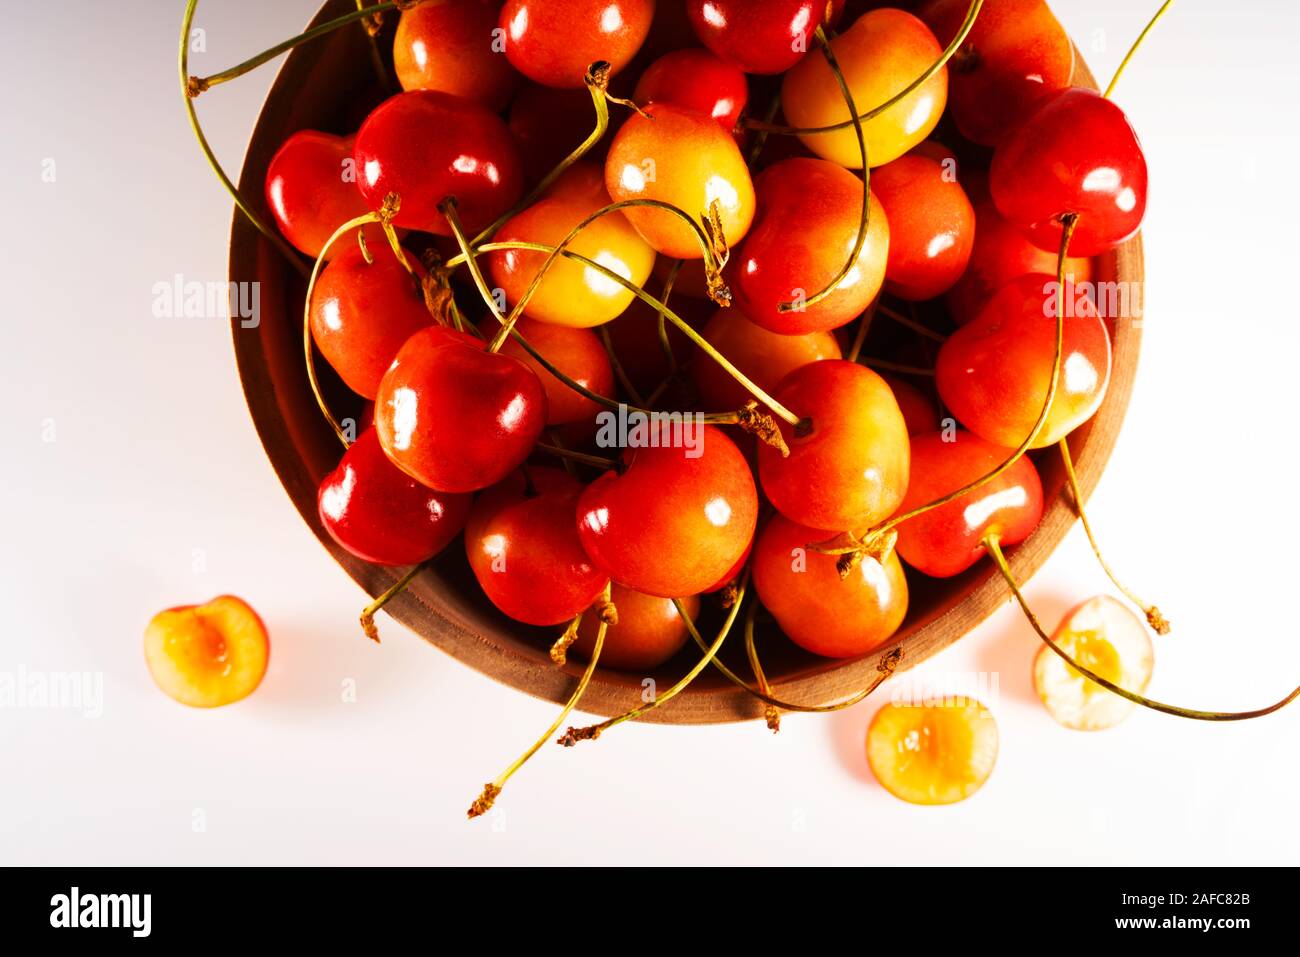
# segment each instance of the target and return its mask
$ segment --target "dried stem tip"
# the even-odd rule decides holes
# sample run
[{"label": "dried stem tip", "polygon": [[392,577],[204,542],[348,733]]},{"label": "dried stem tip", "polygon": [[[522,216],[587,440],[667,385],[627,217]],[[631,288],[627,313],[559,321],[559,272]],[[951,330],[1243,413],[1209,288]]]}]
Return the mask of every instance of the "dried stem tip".
[{"label": "dried stem tip", "polygon": [[1168,635],[1172,629],[1170,622],[1164,617],[1158,607],[1152,605],[1146,611],[1147,620],[1154,631],[1161,636]]},{"label": "dried stem tip", "polygon": [[493,807],[496,799],[501,793],[502,787],[490,782],[485,785],[481,794],[472,804],[467,812],[467,817],[471,820],[483,815]]},{"label": "dried stem tip", "polygon": [[595,740],[600,736],[601,730],[599,724],[582,728],[569,727],[563,735],[557,739],[557,743],[564,747],[572,747],[578,742],[584,740]]},{"label": "dried stem tip", "polygon": [[187,96],[191,99],[197,98],[201,94],[210,88],[210,84],[206,79],[196,76],[190,76],[187,78],[186,89]]},{"label": "dried stem tip", "polygon": [[737,412],[737,424],[744,431],[756,436],[761,441],[777,449],[783,457],[788,457],[790,453],[775,419],[771,416],[758,410],[756,401],[752,401]]},{"label": "dried stem tip", "polygon": [[780,712],[774,705],[768,704],[765,711],[765,716],[767,727],[774,733],[780,732]]},{"label": "dried stem tip", "polygon": [[359,620],[362,629],[366,637],[376,643],[380,643],[380,639],[373,613],[368,609],[361,613]]}]

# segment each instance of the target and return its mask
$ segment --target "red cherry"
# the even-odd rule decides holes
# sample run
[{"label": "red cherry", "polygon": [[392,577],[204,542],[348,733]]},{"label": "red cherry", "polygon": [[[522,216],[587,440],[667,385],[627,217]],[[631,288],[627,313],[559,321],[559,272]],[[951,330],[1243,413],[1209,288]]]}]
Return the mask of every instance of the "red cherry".
[{"label": "red cherry", "polygon": [[[373,262],[367,263],[354,242],[320,272],[313,290],[310,313],[311,334],[323,356],[352,390],[369,399],[374,399],[382,378],[402,345],[419,329],[431,325],[433,321],[415,281],[386,246],[372,249]],[[423,272],[408,253],[408,259],[419,272]]]},{"label": "red cherry", "polygon": [[[1008,132],[1019,126],[1033,111],[1040,96],[1068,86],[1074,67],[1073,43],[1044,0],[1001,0],[985,3],[964,43],[949,64],[951,113],[961,134],[978,144],[995,145]],[[928,25],[945,48],[958,33],[969,12],[969,0],[931,0],[918,10],[918,16]]]},{"label": "red cherry", "polygon": [[404,90],[436,90],[475,100],[494,111],[502,109],[510,99],[519,78],[495,43],[499,4],[494,0],[443,0],[436,3],[423,3],[402,12],[395,35],[393,51],[395,71]]},{"label": "red cherry", "polygon": [[[289,242],[306,255],[316,259],[333,233],[346,222],[370,211],[356,184],[355,168],[352,162],[355,137],[341,137],[312,130],[303,130],[291,135],[274,155],[268,167],[265,188],[267,203],[277,226]],[[367,240],[373,244],[384,242],[382,230],[375,224],[365,228]],[[332,252],[336,255],[342,247],[337,243]]]},{"label": "red cherry", "polygon": [[[645,595],[616,583],[612,587],[612,600],[617,610],[618,622],[608,627],[599,662],[601,667],[630,671],[643,672],[657,668],[675,655],[689,639],[689,632],[677,609],[673,599]],[[590,614],[583,617],[576,639],[569,653],[588,661],[593,651],[599,623],[598,615]],[[698,596],[690,596],[681,600],[692,620],[698,616],[700,601]]]},{"label": "red cherry", "polygon": [[857,317],[872,302],[883,283],[890,240],[890,223],[881,202],[872,194],[868,234],[854,268],[829,296],[812,305],[781,313],[778,305],[812,298],[840,273],[853,250],[860,226],[863,186],[857,175],[825,159],[793,158],[776,163],[759,174],[755,188],[759,210],[746,240],[732,255],[728,276],[737,305],[751,321],[785,336],[835,328]]},{"label": "red cherry", "polygon": [[641,105],[657,102],[672,103],[712,117],[728,132],[734,131],[748,101],[748,85],[744,72],[736,66],[719,59],[707,51],[699,49],[683,49],[666,54],[650,65],[640,77],[632,99]]},{"label": "red cherry", "polygon": [[693,0],[687,0],[687,14],[701,42],[721,58],[737,65],[746,72],[764,74],[783,73],[800,60],[813,43],[812,37],[818,25],[832,25],[838,18],[845,0]]},{"label": "red cherry", "polygon": [[874,170],[871,176],[871,187],[887,214],[890,229],[885,289],[905,300],[918,301],[931,299],[945,292],[960,279],[966,269],[975,238],[975,213],[962,187],[951,174],[953,167],[923,154],[912,152]]},{"label": "red cherry", "polygon": [[515,620],[541,626],[567,622],[597,600],[609,579],[594,568],[579,542],[572,515],[584,486],[562,470],[545,467],[529,467],[530,489],[522,474],[517,472],[478,496],[471,510],[465,533],[466,550],[474,574],[493,605]]},{"label": "red cherry", "polygon": [[460,493],[494,485],[523,462],[531,452],[545,424],[547,412],[545,391],[534,372],[516,358],[486,351],[484,343],[474,337],[434,325],[414,334],[401,348],[381,382],[376,400],[375,427],[385,452],[399,468],[431,488]]},{"label": "red cherry", "polygon": [[[1028,274],[1056,274],[1058,253],[1042,250],[1027,239],[1022,232],[999,214],[991,199],[985,199],[975,205],[975,239],[966,271],[958,282],[948,292],[946,301],[950,315],[959,326],[973,320],[998,290],[1012,280]],[[1092,259],[1071,257],[1066,260],[1066,275],[1078,283],[1086,283],[1092,280]]]},{"label": "red cherry", "polygon": [[318,510],[323,527],[340,546],[365,561],[386,565],[420,564],[441,551],[464,527],[470,508],[470,495],[431,491],[399,470],[385,456],[374,428],[366,429],[345,452],[337,468],[323,479],[318,492]]},{"label": "red cherry", "polygon": [[837,658],[854,657],[868,653],[888,640],[905,620],[908,604],[908,585],[896,553],[891,551],[883,565],[874,558],[865,558],[842,581],[836,567],[837,557],[812,551],[806,547],[825,537],[825,532],[796,523],[780,515],[774,515],[759,534],[753,557],[754,582],[759,598],[791,640],[813,654]]},{"label": "red cherry", "polygon": [[702,593],[724,583],[751,543],[757,519],[757,494],[750,469],[741,451],[718,427],[693,425],[693,447],[660,445],[624,449],[622,475],[612,471],[593,481],[579,500],[577,513],[579,537],[594,563],[614,580],[636,590],[658,597],[680,597]]},{"label": "red cherry", "polygon": [[[596,127],[596,111],[587,89],[556,89],[535,84],[524,84],[512,102],[508,116],[508,126],[518,144],[526,181],[531,185],[540,181],[582,144]],[[609,134],[585,156],[592,160],[600,160],[609,140]]]},{"label": "red cherry", "polygon": [[357,134],[355,152],[358,185],[370,208],[378,211],[389,193],[397,193],[402,203],[394,224],[447,236],[452,232],[437,206],[443,200],[454,195],[464,228],[472,234],[491,222],[518,201],[523,191],[522,171],[515,143],[503,121],[480,104],[443,92],[419,90],[396,94],[374,109]]},{"label": "red cherry", "polygon": [[[956,575],[973,566],[985,553],[984,539],[994,533],[1003,545],[1014,545],[1024,540],[1038,526],[1043,510],[1043,490],[1038,472],[1029,456],[1023,456],[997,478],[943,506],[931,510],[898,525],[897,551],[908,565],[929,576],[942,578]],[[959,432],[954,436],[936,432],[912,438],[912,483],[898,512],[904,513],[947,495],[993,472],[1012,452],[967,432]]]},{"label": "red cherry", "polygon": [[[618,357],[624,373],[642,396],[651,394],[672,372],[658,335],[658,313],[640,299],[635,299],[625,312],[607,326],[614,352]],[[679,296],[674,292],[668,304],[676,314],[698,331],[715,310],[717,306],[710,301]],[[694,347],[690,340],[671,321],[665,326],[675,360],[680,363],[689,357]],[[661,289],[653,288],[652,293],[662,300]]]},{"label": "red cherry", "polygon": [[565,0],[564,4],[550,0],[507,0],[501,10],[499,23],[505,34],[505,53],[514,67],[529,78],[544,85],[563,88],[582,88],[588,68],[597,61],[607,61],[615,74],[625,67],[646,40],[655,11],[655,0]]},{"label": "red cherry", "polygon": [[[961,423],[985,440],[1007,448],[1018,448],[1032,432],[1048,394],[1056,340],[1056,294],[1054,276],[1022,276],[1001,289],[975,320],[958,329],[940,348],[936,364],[936,379],[941,398]],[[1030,448],[1042,448],[1056,443],[1092,416],[1104,398],[1111,370],[1111,346],[1107,330],[1090,298],[1067,291],[1062,358],[1058,389],[1047,419]]]},{"label": "red cherry", "polygon": [[1147,165],[1137,136],[1121,108],[1095,91],[1071,87],[1044,98],[1029,119],[1001,142],[994,154],[989,180],[990,192],[999,212],[1026,232],[1030,239],[1044,250],[1058,251],[1062,235],[1062,217],[1073,212],[1079,217],[1069,249],[1075,256],[1093,256],[1115,247],[1135,234],[1142,223],[1147,201]]},{"label": "red cherry", "polygon": [[890,387],[903,415],[909,436],[915,436],[935,431],[941,427],[939,412],[936,402],[925,392],[900,377],[885,374],[881,376]]},{"label": "red cherry", "polygon": [[[515,327],[528,343],[560,371],[591,391],[608,398],[614,396],[614,376],[608,354],[599,338],[589,330],[548,324],[523,316],[516,321]],[[548,371],[515,338],[509,337],[499,350],[501,354],[515,357],[532,369],[543,385],[547,398],[547,425],[567,424],[593,418],[602,406],[577,392]],[[500,323],[490,316],[480,326],[489,341],[500,329]]]},{"label": "red cherry", "polygon": [[[773,392],[790,372],[811,362],[843,357],[834,334],[826,331],[787,336],[772,332],[749,321],[738,308],[719,309],[700,332],[706,340],[764,391]],[[691,363],[691,374],[704,407],[716,410],[737,410],[752,399],[752,395],[713,359],[701,351]]]},{"label": "red cherry", "polygon": [[792,520],[811,527],[833,531],[862,531],[893,514],[906,493],[909,471],[909,447],[906,423],[887,382],[865,367],[843,360],[826,360],[806,365],[789,374],[773,397],[812,424],[795,430],[781,422],[781,431],[791,453],[787,458],[765,443],[758,447],[759,474],[764,491],[777,509]]}]

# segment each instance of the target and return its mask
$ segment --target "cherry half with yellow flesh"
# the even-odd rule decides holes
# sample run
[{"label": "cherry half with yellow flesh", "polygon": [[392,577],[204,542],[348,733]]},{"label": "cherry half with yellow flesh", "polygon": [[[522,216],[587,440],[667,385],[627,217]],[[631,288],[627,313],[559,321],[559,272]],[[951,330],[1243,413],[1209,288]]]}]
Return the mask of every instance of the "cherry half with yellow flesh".
[{"label": "cherry half with yellow flesh", "polygon": [[398,467],[428,487],[447,492],[469,492],[495,484],[521,464],[531,452],[547,420],[547,397],[538,376],[518,358],[486,351],[482,340],[436,325],[415,333],[401,348],[381,382],[375,405],[375,427],[383,450]]},{"label": "cherry half with yellow flesh", "polygon": [[258,614],[243,600],[231,595],[222,595],[205,604],[175,607],[156,614],[146,628],[144,642],[145,659],[151,675],[161,690],[176,701],[192,707],[209,708],[230,704],[246,697],[257,688],[265,674],[269,658],[269,640],[266,628]]},{"label": "cherry half with yellow flesh", "polygon": [[978,701],[967,699],[957,704],[917,705],[891,704],[883,706],[873,717],[867,733],[866,750],[868,762],[878,781],[894,796],[910,803],[925,805],[953,804],[969,798],[983,786],[992,772],[998,755],[999,737],[996,722],[986,707]]}]

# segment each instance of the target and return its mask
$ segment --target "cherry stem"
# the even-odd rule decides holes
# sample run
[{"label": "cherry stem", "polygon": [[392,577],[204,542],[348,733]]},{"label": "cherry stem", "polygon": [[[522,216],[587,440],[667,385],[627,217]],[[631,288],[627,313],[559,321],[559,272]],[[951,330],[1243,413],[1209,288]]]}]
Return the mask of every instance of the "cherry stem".
[{"label": "cherry stem", "polygon": [[[755,644],[754,623],[758,602],[751,603],[746,615],[744,626],[744,634],[746,654],[757,683],[758,691],[769,698],[772,694],[772,689],[759,659]],[[767,726],[774,734],[780,731],[780,709],[769,703],[765,710],[765,718]]]},{"label": "cherry stem", "polygon": [[563,633],[554,643],[549,651],[549,656],[554,664],[561,667],[567,663],[567,651],[578,638],[578,631],[584,616],[584,612],[579,612],[570,622]]},{"label": "cherry stem", "polygon": [[850,350],[845,357],[847,361],[857,362],[861,353],[879,305],[879,296],[877,296],[859,318],[858,325]]},{"label": "cherry stem", "polygon": [[[467,813],[469,820],[482,815],[490,809],[508,781],[556,732],[584,694],[596,669],[608,628],[606,617],[602,613],[592,653],[578,685],[551,726],[518,758],[493,781],[488,783],[481,794],[473,803]],[[612,597],[611,586],[606,584],[603,594],[603,603],[610,604]]]},{"label": "cherry stem", "polygon": [[1142,30],[1124,57],[1114,74],[1103,95],[1105,99],[1110,99],[1121,77],[1129,63],[1156,24],[1160,21],[1167,11],[1173,5],[1174,0],[1165,0],[1165,1]]},{"label": "cherry stem", "polygon": [[901,325],[928,339],[940,343],[947,341],[945,336],[931,329],[913,318],[906,316],[887,306],[882,305],[879,312]]},{"label": "cherry stem", "polygon": [[1095,673],[1076,661],[1053,641],[1029,606],[1003,553],[997,535],[990,535],[984,539],[984,544],[1017,600],[1024,614],[1039,637],[1062,660],[1081,674],[1107,690],[1148,709],[1184,718],[1207,721],[1231,721],[1246,720],[1265,716],[1279,710],[1300,697],[1300,686],[1281,700],[1264,708],[1245,712],[1224,712],[1190,709],[1159,702],[1123,688]]},{"label": "cherry stem", "polygon": [[372,602],[364,608],[359,617],[360,624],[365,635],[377,644],[381,641],[374,620],[375,615],[392,599],[404,591],[418,574],[422,570],[426,567],[426,562],[414,566]]},{"label": "cherry stem", "polygon": [[923,377],[934,377],[936,372],[932,369],[899,363],[873,357],[861,357],[860,363],[869,367],[883,371],[895,372],[899,374]]},{"label": "cherry stem", "polygon": [[381,54],[377,37],[383,26],[383,12],[370,12],[366,10],[365,0],[356,0],[356,7],[360,11],[370,14],[361,20],[368,37],[368,50],[372,64],[377,77],[386,92],[391,93],[395,92],[392,81],[386,70]]},{"label": "cherry stem", "polygon": [[[382,12],[401,7],[398,2],[384,2],[366,7],[358,5],[358,9],[312,28],[296,36],[284,41],[233,67],[204,78],[182,76],[191,97],[196,96],[213,86],[230,81],[246,74],[295,47],[328,34],[339,28]],[[196,6],[197,0],[191,0],[191,7]]]},{"label": "cherry stem", "polygon": [[569,461],[588,465],[606,470],[615,470],[619,468],[619,464],[614,460],[607,458],[570,450],[561,446],[539,441],[536,447],[560,458]]},{"label": "cherry stem", "polygon": [[[846,709],[859,703],[872,693],[894,673],[903,656],[902,648],[897,646],[881,657],[877,665],[878,676],[862,690],[842,701],[829,704],[811,705],[785,701],[759,688],[751,687],[723,663],[715,658],[712,664],[721,674],[738,687],[765,703],[770,707],[792,712],[811,713],[828,713]],[[686,612],[685,606],[675,598],[678,611],[684,621],[693,639],[701,649],[707,651],[708,647]],[[753,614],[748,614],[746,628],[752,630]]]},{"label": "cherry stem", "polygon": [[[658,337],[662,351],[668,363],[670,371],[670,376],[677,371],[678,366],[667,331],[667,322],[664,310],[659,310],[658,315]],[[662,293],[663,302],[667,304],[684,262],[683,260],[679,259],[674,262],[664,283]]]},{"label": "cherry stem", "polygon": [[276,229],[272,228],[257,215],[221,166],[202,129],[193,101],[195,87],[188,72],[189,42],[193,20],[197,10],[198,0],[188,0],[182,24],[179,48],[179,69],[183,98],[189,124],[207,163],[241,212],[255,228],[279,250],[301,275],[307,276],[307,269],[297,252]]},{"label": "cherry stem", "polygon": [[599,335],[613,372],[618,381],[636,405],[643,406],[647,404],[628,376],[614,348],[608,329],[608,324],[602,324],[599,328]]},{"label": "cherry stem", "polygon": [[777,309],[779,313],[804,310],[820,302],[831,295],[853,270],[862,252],[867,238],[870,215],[870,184],[871,174],[862,122],[858,115],[853,96],[824,31],[820,24],[815,31],[814,36],[837,82],[850,114],[862,161],[863,192],[858,231],[850,254],[837,275],[820,291],[805,299],[778,303]]},{"label": "cherry stem", "polygon": [[1156,605],[1145,602],[1123,583],[1118,578],[1102,554],[1088,519],[1084,505],[1084,497],[1080,488],[1067,439],[1062,438],[1058,446],[1060,451],[1076,513],[1080,520],[1093,552],[1104,572],[1119,591],[1144,613],[1152,629],[1161,635],[1168,635],[1172,629],[1170,624]]},{"label": "cherry stem", "polygon": [[[569,728],[556,743],[569,748],[581,740],[595,740],[605,731],[624,722],[637,719],[669,702],[688,686],[713,661],[731,629],[743,602],[749,575],[747,568],[738,583],[737,596],[713,643],[705,649],[704,655],[688,673],[668,690],[644,706],[634,709],[595,725],[582,728]],[[678,611],[693,631],[694,627],[684,608],[679,604]]]},{"label": "cherry stem", "polygon": [[1067,213],[1062,218],[1062,238],[1058,254],[1057,275],[1056,330],[1054,354],[1050,379],[1042,409],[1035,424],[1017,449],[993,471],[963,487],[907,512],[898,514],[859,537],[855,536],[856,544],[843,546],[835,539],[814,549],[831,555],[870,550],[873,543],[905,522],[957,500],[994,480],[1011,468],[1026,454],[1045,426],[1057,395],[1064,351],[1064,273],[1069,244],[1078,221],[1077,213]]},{"label": "cherry stem", "polygon": [[763,132],[784,135],[814,135],[835,132],[847,128],[856,122],[865,124],[900,102],[938,73],[958,50],[972,29],[984,0],[972,0],[966,18],[958,32],[936,61],[908,85],[883,103],[864,113],[848,120],[822,127],[790,127],[750,119],[745,121],[746,127]]}]

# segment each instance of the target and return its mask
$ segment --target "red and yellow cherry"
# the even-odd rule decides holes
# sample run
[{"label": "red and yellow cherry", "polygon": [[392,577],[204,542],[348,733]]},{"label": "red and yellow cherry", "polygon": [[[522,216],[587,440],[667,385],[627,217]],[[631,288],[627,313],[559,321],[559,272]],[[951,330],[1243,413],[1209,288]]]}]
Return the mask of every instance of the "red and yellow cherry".
[{"label": "red and yellow cherry", "polygon": [[940,417],[937,405],[933,398],[921,389],[900,377],[887,374],[881,374],[892,391],[904,418],[909,436],[915,436],[937,431],[940,427]]},{"label": "red and yellow cherry", "polygon": [[[512,101],[507,120],[509,129],[518,144],[526,182],[532,185],[540,181],[583,143],[596,127],[596,112],[588,90],[556,89],[535,84],[525,84]],[[602,157],[610,139],[608,135],[586,155],[589,160]]]},{"label": "red and yellow cherry", "polygon": [[883,563],[867,556],[843,581],[837,570],[837,557],[812,551],[807,546],[826,538],[826,533],[775,514],[766,524],[756,540],[753,559],[754,584],[759,598],[789,638],[805,650],[824,657],[847,658],[866,654],[886,642],[897,630],[906,616],[909,595],[905,575],[896,555],[892,551]]},{"label": "red and yellow cherry", "polygon": [[747,73],[768,74],[783,73],[797,63],[812,46],[816,27],[835,24],[843,7],[843,0],[696,0],[686,0],[687,13],[700,41],[719,57],[738,66]]},{"label": "red and yellow cherry", "polygon": [[447,236],[453,233],[437,206],[447,197],[455,197],[463,227],[472,234],[505,212],[520,198],[524,186],[516,143],[502,120],[481,104],[445,92],[414,90],[397,94],[379,105],[364,122],[356,137],[355,155],[358,185],[370,209],[378,211],[390,193],[397,194],[402,202],[394,224]]},{"label": "red and yellow cherry", "polygon": [[[839,345],[833,334],[825,330],[798,335],[781,335],[750,322],[738,308],[719,309],[701,331],[703,337],[743,373],[765,391],[772,393],[790,372],[811,362],[842,357]],[[732,410],[742,408],[753,396],[713,359],[701,351],[691,363],[691,374],[703,407],[715,410]]]},{"label": "red and yellow cherry", "polygon": [[[560,371],[594,393],[610,398],[614,397],[614,377],[608,354],[599,338],[589,330],[555,325],[520,316],[514,327],[535,350]],[[499,350],[501,354],[515,357],[532,369],[542,384],[547,397],[547,425],[561,425],[593,418],[602,406],[573,389],[553,375],[513,337],[508,338]],[[492,340],[501,327],[496,318],[488,317],[480,326],[486,338]]]},{"label": "red and yellow cherry", "polygon": [[[905,11],[888,8],[870,11],[829,43],[860,113],[882,104],[903,90],[939,58],[943,49],[923,22]],[[931,133],[944,111],[947,93],[947,70],[946,66],[896,105],[863,124],[869,166],[875,167],[893,161],[924,140]],[[786,74],[782,89],[782,106],[788,123],[799,128],[819,128],[852,119],[838,82],[823,55],[805,57]],[[833,132],[800,136],[805,145],[816,154],[851,169],[862,168],[862,156],[852,124]]]},{"label": "red and yellow cherry", "polygon": [[[936,380],[941,399],[963,425],[984,439],[1007,448],[1017,448],[1032,434],[1049,391],[1056,341],[1056,296],[1054,276],[1024,276],[1001,288],[976,319],[959,329],[941,346],[936,363]],[[1057,443],[1094,414],[1104,398],[1111,371],[1111,345],[1106,327],[1088,296],[1066,296],[1062,358],[1056,395],[1045,423],[1029,447],[1042,448]]]},{"label": "red and yellow cherry", "polygon": [[[609,195],[616,201],[643,199],[657,200],[677,207],[700,223],[715,200],[718,204],[722,228],[728,243],[734,246],[748,233],[755,211],[755,192],[748,168],[732,136],[708,115],[668,103],[648,105],[645,116],[634,114],[625,121],[612,143],[606,160],[605,177]],[[625,214],[650,245],[663,254],[682,259],[701,259],[704,253],[694,231],[680,218],[667,210],[641,207],[628,209]]]},{"label": "red and yellow cherry", "polygon": [[598,61],[608,61],[614,74],[623,69],[638,51],[647,36],[655,11],[655,0],[567,0],[563,4],[551,0],[507,0],[500,10],[499,25],[504,32],[506,57],[517,70],[538,83],[559,88],[582,88],[589,66]]},{"label": "red and yellow cherry", "polygon": [[471,568],[485,593],[497,608],[515,620],[541,626],[565,623],[596,601],[608,583],[608,577],[594,567],[580,545],[572,517],[583,485],[560,469],[530,466],[527,480],[517,471],[476,498],[465,531],[465,545]]},{"label": "red and yellow cherry", "polygon": [[[415,281],[386,245],[371,248],[372,262],[368,263],[354,241],[319,273],[311,298],[310,321],[312,336],[323,356],[352,390],[371,400],[377,395],[379,383],[401,346],[418,330],[434,322]],[[419,273],[424,272],[409,253],[406,258]]]},{"label": "red and yellow cherry", "polygon": [[766,443],[758,447],[759,476],[765,493],[780,513],[805,526],[832,531],[862,531],[895,513],[908,487],[910,451],[906,423],[889,386],[876,372],[846,360],[827,360],[806,365],[789,374],[775,393],[775,399],[805,420],[797,429],[781,422],[781,431],[790,451],[788,458]]},{"label": "red and yellow cherry", "polygon": [[477,101],[494,111],[501,110],[509,101],[519,79],[497,42],[498,12],[500,4],[492,0],[442,0],[422,3],[402,12],[395,35],[393,51],[395,71],[403,90],[424,89],[446,92]]},{"label": "red and yellow cherry", "polygon": [[[575,327],[591,327],[608,322],[624,311],[635,297],[633,291],[596,268],[560,256],[550,266],[524,308],[527,316],[544,322]],[[655,253],[621,211],[612,211],[588,223],[566,247],[639,286],[646,282],[654,265]],[[602,196],[585,199],[566,190],[584,190],[580,173],[571,186],[561,186],[560,193],[546,196],[508,220],[495,235],[493,242],[528,242],[559,246],[571,231],[607,202],[599,179],[594,181]],[[507,302],[518,303],[549,256],[545,253],[519,249],[490,252],[487,263],[494,284],[504,291]]]},{"label": "red and yellow cherry", "polygon": [[145,630],[144,651],[149,672],[160,689],[174,700],[191,707],[210,708],[230,704],[246,697],[257,688],[266,672],[269,656],[269,637],[262,619],[246,602],[234,596],[223,595],[205,604],[170,608],[154,616]]},{"label": "red and yellow cherry", "polygon": [[376,400],[375,428],[385,453],[403,471],[430,488],[450,492],[472,491],[495,484],[521,464],[532,450],[547,420],[546,394],[539,379],[527,365],[512,356],[488,352],[480,339],[439,326],[432,326],[416,333],[402,346],[382,380]]},{"label": "red and yellow cherry", "polygon": [[596,479],[583,493],[577,508],[578,533],[592,562],[612,579],[638,591],[657,597],[681,597],[701,593],[723,584],[751,544],[757,520],[757,494],[750,468],[740,450],[718,427],[693,423],[676,443],[666,427],[658,432],[659,446],[628,447],[622,453],[622,472],[609,472]]},{"label": "red and yellow cherry", "polygon": [[[1043,489],[1037,470],[1028,456],[1022,456],[1012,467],[993,480],[951,502],[899,524],[896,551],[909,566],[931,577],[946,578],[961,574],[986,554],[985,539],[993,534],[1004,547],[1021,543],[1037,526],[1043,513]],[[990,443],[969,432],[934,432],[913,437],[911,444],[911,484],[898,513],[904,513],[952,493],[988,475],[1009,458],[1013,450]]]},{"label": "red and yellow cherry", "polygon": [[[960,49],[949,63],[950,91],[950,112],[960,132],[973,142],[993,146],[1031,114],[1039,97],[1069,85],[1074,66],[1073,43],[1044,0],[1001,0],[985,4]],[[969,12],[969,0],[929,0],[917,11],[944,48],[956,37]]]},{"label": "red and yellow cherry", "polygon": [[[618,624],[608,626],[599,662],[600,666],[625,671],[643,672],[657,668],[673,657],[689,639],[689,632],[672,599],[646,595],[615,583],[612,587],[612,600],[617,610]],[[600,618],[594,614],[587,614],[580,624],[577,638],[569,652],[585,660],[589,660],[594,648]],[[681,600],[692,620],[698,616],[700,601],[699,596],[690,596]]]},{"label": "red and yellow cherry", "polygon": [[[308,256],[316,258],[335,231],[345,223],[367,213],[370,208],[357,186],[353,156],[354,137],[340,137],[312,130],[302,130],[289,136],[273,157],[268,167],[265,188],[267,204],[280,231],[292,245]],[[378,223],[365,227],[366,237],[373,247],[386,241]],[[344,247],[337,243],[330,252],[335,255]]]},{"label": "red and yellow cherry", "polygon": [[1079,218],[1068,250],[1076,256],[1093,256],[1119,245],[1137,232],[1143,220],[1147,199],[1147,168],[1141,145],[1125,114],[1117,105],[1093,91],[1073,86],[1045,97],[1025,122],[1004,138],[994,153],[989,179],[990,192],[999,212],[1045,250],[1058,251],[1063,233],[1062,217],[1073,212]]},{"label": "red and yellow cherry", "polygon": [[643,105],[651,103],[670,103],[711,116],[729,133],[735,130],[748,101],[748,84],[744,73],[739,67],[722,60],[705,50],[692,48],[668,52],[649,66],[638,80],[633,97],[634,102]]},{"label": "red and yellow cherry", "polygon": [[[1144,694],[1152,676],[1154,655],[1146,624],[1118,600],[1104,595],[1089,599],[1071,611],[1053,634],[1052,642],[1073,659],[1093,673],[1137,694]],[[1044,705],[1055,720],[1067,728],[1090,731],[1107,729],[1120,723],[1137,709],[1136,703],[1114,694],[1085,676],[1044,644],[1034,659],[1033,674],[1034,686]]]},{"label": "red and yellow cherry", "polygon": [[[810,305],[805,302],[836,278],[853,252],[860,226],[863,184],[856,175],[824,159],[794,158],[776,163],[759,174],[756,187],[759,210],[748,236],[732,256],[726,273],[738,306],[752,321],[778,334],[794,335],[837,328],[857,317],[874,300],[884,280],[891,241],[891,224],[879,199],[872,191],[866,239],[852,269],[827,297]],[[795,304],[791,311],[781,311],[780,304]]]},{"label": "red and yellow cherry", "polygon": [[919,805],[940,805],[957,803],[973,795],[983,786],[993,771],[999,748],[999,738],[995,719],[983,704],[973,699],[962,699],[955,703],[929,704],[886,704],[875,714],[867,731],[866,756],[873,773],[884,788],[899,799]]},{"label": "red and yellow cherry", "polygon": [[904,300],[919,301],[931,299],[945,292],[957,282],[966,270],[975,238],[975,213],[962,187],[951,173],[952,167],[923,153],[912,152],[874,170],[871,176],[871,188],[887,214],[890,227],[885,289]]},{"label": "red and yellow cherry", "polygon": [[[1057,253],[1041,249],[1028,240],[1022,232],[999,214],[990,198],[975,204],[975,239],[966,271],[948,293],[945,300],[951,317],[960,326],[974,319],[996,292],[1010,281],[1029,274],[1055,274],[1057,269]],[[1066,278],[1080,284],[1090,282],[1093,274],[1092,260],[1084,257],[1068,257],[1066,263]]]},{"label": "red and yellow cherry", "polygon": [[337,468],[323,479],[318,492],[318,512],[323,527],[340,546],[365,561],[385,565],[412,565],[428,560],[448,545],[464,527],[470,509],[470,495],[432,491],[397,468],[384,454],[374,428],[369,428],[346,450]]}]

